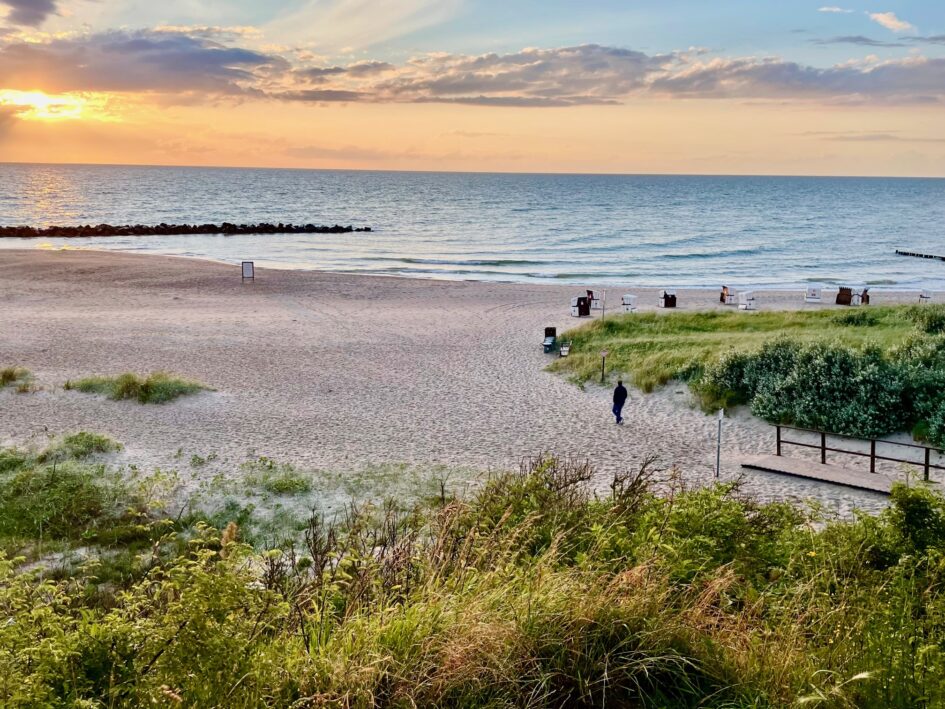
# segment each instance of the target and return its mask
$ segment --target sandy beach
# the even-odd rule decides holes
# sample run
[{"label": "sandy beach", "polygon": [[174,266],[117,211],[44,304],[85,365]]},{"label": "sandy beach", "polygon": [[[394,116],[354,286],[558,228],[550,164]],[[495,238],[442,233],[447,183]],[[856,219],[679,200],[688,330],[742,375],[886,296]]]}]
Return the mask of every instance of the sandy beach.
[{"label": "sandy beach", "polygon": [[[578,287],[434,281],[258,269],[255,282],[243,284],[236,266],[179,258],[85,251],[0,250],[0,366],[21,365],[34,371],[40,390],[29,395],[0,390],[0,444],[21,443],[79,429],[106,432],[126,445],[118,462],[177,470],[194,485],[203,477],[231,472],[253,455],[264,455],[305,468],[354,475],[367,464],[453,465],[480,472],[516,465],[522,457],[544,451],[588,457],[599,472],[598,485],[603,491],[613,472],[635,467],[650,454],[664,467],[677,466],[688,484],[711,482],[715,463],[716,421],[692,407],[687,387],[676,383],[648,396],[632,391],[624,427],[615,426],[609,411],[610,389],[590,385],[584,390],[544,369],[551,360],[540,348],[543,326],[554,325],[560,332],[581,322],[569,317],[568,302]],[[725,421],[722,458],[723,480],[746,474],[746,490],[762,499],[817,500],[844,515],[854,507],[876,509],[885,503],[879,495],[775,475],[743,472],[739,462],[745,455],[774,452],[773,428],[743,411]],[[61,388],[66,379],[119,372],[165,370],[201,381],[215,390],[158,407],[110,401]],[[761,308],[833,307],[805,305],[800,292],[758,292]],[[715,291],[679,291],[680,310],[719,308]],[[656,290],[610,288],[611,303],[624,291],[638,294],[640,310],[656,309]],[[911,302],[915,294],[878,292],[873,303]],[[214,464],[192,471],[181,459],[217,454]]]}]

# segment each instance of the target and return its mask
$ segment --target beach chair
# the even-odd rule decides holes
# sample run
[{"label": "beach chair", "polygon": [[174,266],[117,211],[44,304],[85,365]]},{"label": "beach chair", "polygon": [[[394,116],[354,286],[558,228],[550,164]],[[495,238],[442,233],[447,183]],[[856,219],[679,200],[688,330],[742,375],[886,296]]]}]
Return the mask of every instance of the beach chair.
[{"label": "beach chair", "polygon": [[806,288],[805,302],[810,303],[822,303],[822,288],[818,286],[810,286]]},{"label": "beach chair", "polygon": [[630,294],[624,294],[621,301],[624,313],[632,313],[636,312],[636,304],[637,296]]},{"label": "beach chair", "polygon": [[602,309],[601,298],[598,294],[591,290],[587,290],[587,297],[590,304],[590,308],[593,310],[598,310]]},{"label": "beach chair", "polygon": [[568,341],[567,343],[563,343],[560,348],[559,353],[559,357],[567,357],[569,354],[571,346],[573,341]]},{"label": "beach chair", "polygon": [[752,311],[757,309],[757,303],[753,291],[742,291],[738,293],[738,310]]},{"label": "beach chair", "polygon": [[931,302],[933,295],[930,290],[921,290],[919,297],[919,304],[926,304]]},{"label": "beach chair", "polygon": [[870,302],[869,289],[865,287],[859,290],[854,290],[852,294],[852,306],[869,305]]},{"label": "beach chair", "polygon": [[546,354],[553,352],[556,342],[556,327],[546,327],[544,331],[543,349]]},{"label": "beach chair", "polygon": [[590,317],[590,303],[586,297],[581,296],[572,298],[571,303],[571,317]]},{"label": "beach chair", "polygon": [[736,292],[734,289],[730,290],[728,286],[722,286],[720,296],[720,303],[727,305],[736,304]]},{"label": "beach chair", "polygon": [[660,292],[659,303],[659,308],[677,308],[677,298],[675,289],[665,289]]},{"label": "beach chair", "polygon": [[851,306],[853,303],[853,293],[852,288],[846,287],[840,287],[835,301],[837,305]]}]

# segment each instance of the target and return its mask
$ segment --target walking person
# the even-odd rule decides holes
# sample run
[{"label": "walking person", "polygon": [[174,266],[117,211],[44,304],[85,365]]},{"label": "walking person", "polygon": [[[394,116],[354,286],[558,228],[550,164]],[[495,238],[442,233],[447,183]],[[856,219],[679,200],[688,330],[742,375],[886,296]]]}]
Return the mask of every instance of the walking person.
[{"label": "walking person", "polygon": [[628,397],[628,391],[624,386],[622,380],[619,380],[616,388],[613,393],[613,408],[612,410],[618,425],[622,425],[623,421],[622,412],[623,407]]}]

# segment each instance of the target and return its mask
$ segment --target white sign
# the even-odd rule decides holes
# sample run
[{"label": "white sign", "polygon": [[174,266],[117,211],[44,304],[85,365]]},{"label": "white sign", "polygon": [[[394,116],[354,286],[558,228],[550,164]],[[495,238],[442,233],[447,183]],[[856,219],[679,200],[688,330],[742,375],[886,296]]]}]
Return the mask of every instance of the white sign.
[{"label": "white sign", "polygon": [[242,271],[242,277],[245,281],[247,279],[254,280],[254,262],[250,261],[244,261],[241,263]]},{"label": "white sign", "polygon": [[609,351],[605,349],[603,350],[602,350],[600,354],[601,354],[602,358],[606,358],[608,356],[609,352]]}]

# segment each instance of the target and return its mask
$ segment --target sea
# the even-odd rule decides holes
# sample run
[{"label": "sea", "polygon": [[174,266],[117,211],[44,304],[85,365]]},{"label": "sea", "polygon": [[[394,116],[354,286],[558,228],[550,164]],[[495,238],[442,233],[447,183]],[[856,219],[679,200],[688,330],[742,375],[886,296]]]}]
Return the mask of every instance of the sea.
[{"label": "sea", "polygon": [[668,287],[792,287],[818,283],[898,288],[945,288],[945,262],[896,256],[897,248],[945,255],[945,179],[731,176],[508,174],[21,164],[0,164],[0,225],[47,225],[282,222],[370,226],[371,233],[280,235],[204,235],[26,239],[0,239],[0,260],[3,248],[80,248],[171,255],[233,263],[251,259],[260,267],[316,270],[418,278]]}]

